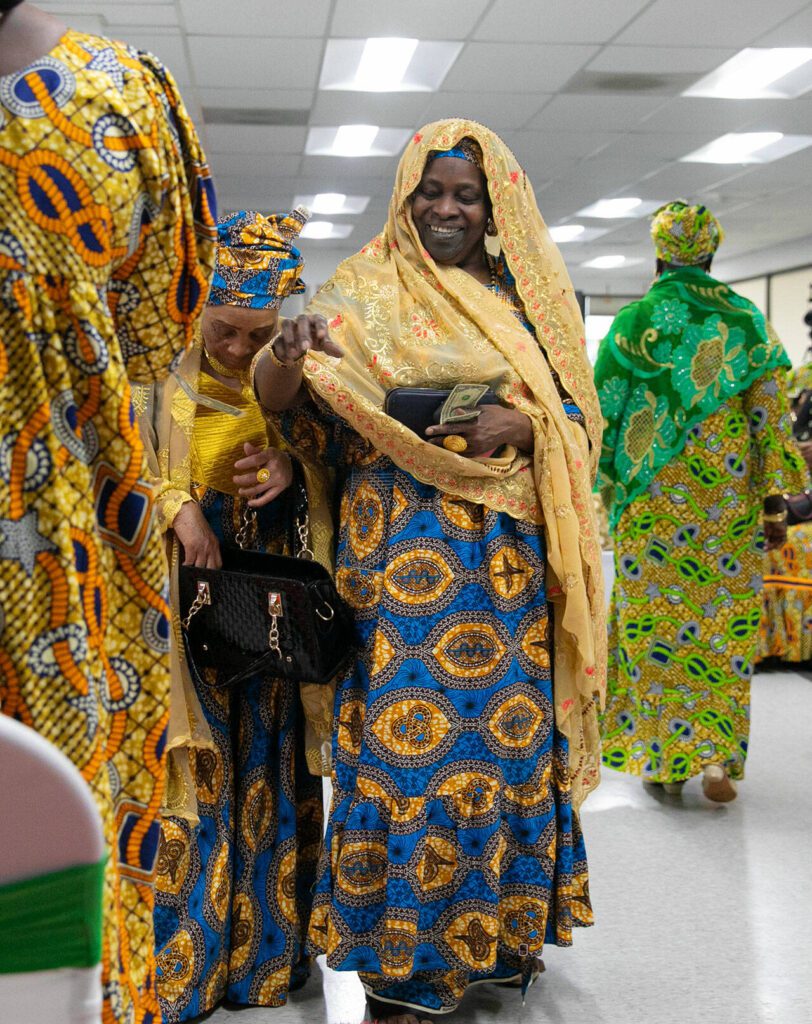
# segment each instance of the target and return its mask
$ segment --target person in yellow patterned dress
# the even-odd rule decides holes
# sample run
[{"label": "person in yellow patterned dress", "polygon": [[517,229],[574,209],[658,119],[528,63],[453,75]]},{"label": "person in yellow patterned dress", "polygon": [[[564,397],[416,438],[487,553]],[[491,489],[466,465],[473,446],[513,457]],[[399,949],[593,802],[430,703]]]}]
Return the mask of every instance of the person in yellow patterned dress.
[{"label": "person in yellow patterned dress", "polygon": [[710,263],[723,233],[708,209],[676,201],[659,210],[652,223],[658,277],[645,297],[620,310],[599,350],[594,374],[605,422],[599,484],[609,510],[615,550],[615,578],[609,620],[609,664],[607,704],[603,720],[603,764],[677,791],[691,776],[702,775],[705,795],[722,803],[736,797],[735,780],[743,778],[748,743],[750,681],[758,650],[765,529],[768,543],[779,544],[785,535],[784,491],[802,489],[807,471],[793,441],[784,379],[790,359],[758,308],[709,274]]},{"label": "person in yellow patterned dress", "polygon": [[[413,1024],[456,1009],[468,985],[489,981],[529,986],[545,943],[570,946],[573,928],[593,922],[578,806],[598,780],[597,712],[605,667],[602,581],[589,466],[596,467],[601,422],[583,343],[583,327],[566,270],[539,212],[531,185],[503,140],[475,121],[452,120],[429,125],[417,132],[401,157],[385,230],[339,268],[300,320],[283,322],[281,335],[257,358],[254,380],[260,399],[300,458],[335,466],[341,495],[336,584],[354,610],[359,658],[336,686],[332,807],[310,928],[310,944],[335,970],[360,972],[373,1018],[393,1024]],[[422,389],[473,383],[492,387],[499,400],[470,421],[429,427],[421,437],[387,411],[387,398],[398,385]]]},{"label": "person in yellow patterned dress", "polygon": [[72,759],[92,789],[100,810],[109,851],[105,881],[103,949],[104,1024],[158,1022],[152,915],[169,691],[167,577],[160,533],[153,527],[153,503],[127,377],[146,383],[166,373],[173,357],[189,343],[206,299],[214,252],[213,194],[205,159],[172,78],[155,58],[116,42],[68,30],[49,16],[23,3],[0,22],[0,292],[0,710],[37,730]]}]

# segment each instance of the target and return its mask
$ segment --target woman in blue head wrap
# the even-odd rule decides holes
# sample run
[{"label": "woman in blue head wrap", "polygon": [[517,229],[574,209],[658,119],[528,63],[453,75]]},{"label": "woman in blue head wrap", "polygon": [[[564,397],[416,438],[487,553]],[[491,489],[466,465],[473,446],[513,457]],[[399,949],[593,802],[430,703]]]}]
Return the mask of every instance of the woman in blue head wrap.
[{"label": "woman in blue head wrap", "polygon": [[[217,678],[192,678],[180,644],[175,644],[168,744],[169,768],[160,843],[156,897],[157,988],[164,1023],[188,1020],[211,1010],[223,1000],[246,1005],[280,1006],[309,973],[303,946],[322,825],[319,743],[329,734],[332,697],[329,687],[292,687],[268,675],[258,675],[233,690],[217,688]],[[305,290],[299,275],[304,261],[293,243],[308,215],[298,208],[288,215],[236,214],[218,224],[217,265],[196,345],[184,356],[170,381],[138,395],[158,492],[158,510],[168,538],[175,637],[180,637],[176,578],[179,564],[220,568],[223,548],[236,547],[287,554],[293,515],[293,461],[274,442],[249,386],[248,373],[253,356],[275,333],[283,297]],[[319,491],[310,472],[306,476],[312,531],[311,545],[322,561],[328,558],[329,529],[320,529]]]}]

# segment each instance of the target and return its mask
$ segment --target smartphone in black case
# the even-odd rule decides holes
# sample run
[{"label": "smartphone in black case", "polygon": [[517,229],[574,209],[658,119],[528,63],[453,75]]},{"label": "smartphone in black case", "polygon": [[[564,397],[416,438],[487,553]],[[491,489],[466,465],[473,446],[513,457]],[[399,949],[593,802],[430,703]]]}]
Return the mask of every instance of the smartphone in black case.
[{"label": "smartphone in black case", "polygon": [[[451,390],[405,387],[397,387],[387,393],[384,403],[384,412],[404,425],[425,440],[425,432],[428,427],[439,423],[439,413],[443,404],[450,394]],[[478,406],[500,404],[494,391],[489,390],[480,399]]]}]

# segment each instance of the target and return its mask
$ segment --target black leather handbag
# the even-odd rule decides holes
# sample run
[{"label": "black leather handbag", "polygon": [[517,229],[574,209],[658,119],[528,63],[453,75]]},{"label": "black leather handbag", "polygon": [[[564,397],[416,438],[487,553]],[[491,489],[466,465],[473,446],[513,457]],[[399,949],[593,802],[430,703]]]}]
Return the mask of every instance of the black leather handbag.
[{"label": "black leather handbag", "polygon": [[296,518],[297,558],[227,547],[223,551],[223,569],[179,567],[180,612],[187,657],[197,677],[205,680],[205,669],[218,669],[218,688],[231,687],[260,672],[294,681],[328,684],[353,655],[355,630],[352,612],[340,597],[327,570],[315,561],[307,545],[308,519]]}]

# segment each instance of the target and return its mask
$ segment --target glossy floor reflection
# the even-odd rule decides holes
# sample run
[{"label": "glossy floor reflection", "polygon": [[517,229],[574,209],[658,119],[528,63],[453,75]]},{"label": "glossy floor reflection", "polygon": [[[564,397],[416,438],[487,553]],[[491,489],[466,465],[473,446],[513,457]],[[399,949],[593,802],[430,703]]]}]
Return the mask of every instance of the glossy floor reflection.
[{"label": "glossy floor reflection", "polygon": [[[812,974],[808,932],[812,909],[812,677],[783,671],[757,676],[753,689],[753,725],[747,778],[740,786],[737,802],[715,806],[703,800],[698,779],[688,784],[682,797],[670,797],[611,771],[583,809],[597,925],[576,935],[573,949],[545,949],[546,972],[522,1008],[519,995],[485,987],[472,991],[458,1012],[441,1019],[453,1024],[606,1024],[712,1022],[716,1024],[809,1024]],[[356,977],[328,973],[314,976],[283,1010],[218,1011],[207,1019],[215,1024],[358,1024],[363,1018],[363,995]]]}]

